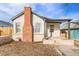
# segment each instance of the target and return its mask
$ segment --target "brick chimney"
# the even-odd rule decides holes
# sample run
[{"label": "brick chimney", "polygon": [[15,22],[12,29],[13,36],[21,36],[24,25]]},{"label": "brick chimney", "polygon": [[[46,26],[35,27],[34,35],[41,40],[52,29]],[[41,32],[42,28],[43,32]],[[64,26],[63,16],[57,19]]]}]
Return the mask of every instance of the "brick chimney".
[{"label": "brick chimney", "polygon": [[31,18],[32,16],[31,12],[31,8],[29,7],[25,7],[24,10],[24,19],[23,32],[23,37],[22,41],[25,42],[32,42],[32,25],[31,22],[32,24],[31,20],[32,22]]}]

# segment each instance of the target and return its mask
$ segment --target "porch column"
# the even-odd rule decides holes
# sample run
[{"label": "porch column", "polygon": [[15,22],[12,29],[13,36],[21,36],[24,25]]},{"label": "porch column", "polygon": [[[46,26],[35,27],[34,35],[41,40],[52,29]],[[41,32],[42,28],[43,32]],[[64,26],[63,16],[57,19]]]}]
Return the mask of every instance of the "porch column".
[{"label": "porch column", "polygon": [[70,21],[68,21],[68,39],[70,39]]},{"label": "porch column", "polygon": [[44,38],[48,37],[47,36],[47,22],[44,22]]}]

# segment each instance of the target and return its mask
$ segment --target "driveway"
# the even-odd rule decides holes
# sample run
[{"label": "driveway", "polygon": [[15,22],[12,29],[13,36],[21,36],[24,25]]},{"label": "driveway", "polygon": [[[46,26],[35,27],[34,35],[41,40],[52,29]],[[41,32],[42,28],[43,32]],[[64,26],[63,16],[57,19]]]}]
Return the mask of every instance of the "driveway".
[{"label": "driveway", "polygon": [[70,46],[69,45],[65,45],[63,46],[58,46],[57,49],[63,54],[61,55],[68,56],[79,56],[79,47],[74,45]]}]

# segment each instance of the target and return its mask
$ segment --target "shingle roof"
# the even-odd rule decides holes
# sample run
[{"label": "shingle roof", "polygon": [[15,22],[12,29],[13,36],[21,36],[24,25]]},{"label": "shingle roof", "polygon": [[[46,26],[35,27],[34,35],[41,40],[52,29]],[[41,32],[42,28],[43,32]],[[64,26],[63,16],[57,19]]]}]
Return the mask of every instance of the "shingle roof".
[{"label": "shingle roof", "polygon": [[[32,12],[32,14],[34,14],[44,19],[43,20],[45,19],[46,22],[55,22],[53,21],[60,22],[67,21],[71,21],[73,19],[52,19],[47,17],[41,16],[36,13]],[[21,12],[15,16],[11,19],[12,21],[24,14],[24,11]]]},{"label": "shingle roof", "polygon": [[[70,29],[79,29],[79,21],[75,22],[77,21],[71,21],[70,24]],[[62,26],[59,28],[64,29],[68,29],[68,23],[66,22],[60,25]]]},{"label": "shingle roof", "polygon": [[3,21],[0,20],[0,27],[12,27],[13,25],[11,23]]}]

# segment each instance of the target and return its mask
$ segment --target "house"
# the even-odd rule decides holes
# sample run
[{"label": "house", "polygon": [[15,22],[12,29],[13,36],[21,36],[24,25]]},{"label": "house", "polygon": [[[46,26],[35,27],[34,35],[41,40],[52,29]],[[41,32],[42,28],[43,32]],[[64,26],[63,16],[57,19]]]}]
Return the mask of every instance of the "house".
[{"label": "house", "polygon": [[[56,38],[60,38],[60,33],[61,35],[60,30],[60,24],[65,21],[68,21],[68,25],[70,25],[70,23],[69,23],[71,19],[52,19],[45,17],[39,15],[33,12],[32,11],[30,7],[25,7],[23,12],[19,13],[19,14],[12,18],[13,24],[13,30],[14,28],[13,34],[13,38],[15,41],[19,41],[20,40],[24,42],[39,42],[44,40],[42,39],[48,39],[48,41],[51,37],[51,39]],[[70,31],[70,27],[68,27],[68,36],[70,34],[69,29]]]},{"label": "house", "polygon": [[[73,19],[70,23],[70,39],[75,40],[79,40],[79,21],[77,20],[73,21]],[[62,36],[63,34],[63,37],[67,39],[68,35],[67,32],[68,34],[67,30],[68,32],[68,27],[67,23],[63,23],[65,24],[61,24],[61,31],[62,29],[61,33],[63,30]]]},{"label": "house", "polygon": [[12,34],[12,24],[8,22],[2,21],[0,19],[0,36],[11,36]]}]

